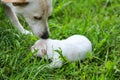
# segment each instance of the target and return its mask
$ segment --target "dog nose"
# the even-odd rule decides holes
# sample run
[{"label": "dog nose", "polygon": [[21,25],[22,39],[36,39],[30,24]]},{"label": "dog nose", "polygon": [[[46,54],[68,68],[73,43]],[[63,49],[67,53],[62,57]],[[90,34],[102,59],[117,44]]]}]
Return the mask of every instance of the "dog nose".
[{"label": "dog nose", "polygon": [[40,37],[43,39],[48,39],[49,37],[49,33],[50,32],[46,31],[42,33],[44,34]]}]

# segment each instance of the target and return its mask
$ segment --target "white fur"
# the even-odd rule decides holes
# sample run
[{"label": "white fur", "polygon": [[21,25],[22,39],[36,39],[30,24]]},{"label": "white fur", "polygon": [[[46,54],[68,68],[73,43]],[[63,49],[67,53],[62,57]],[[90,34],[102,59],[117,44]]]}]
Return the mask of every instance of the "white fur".
[{"label": "white fur", "polygon": [[[10,18],[12,22],[18,29],[19,30],[23,33],[25,34],[29,34],[30,33],[31,35],[31,32],[28,31],[23,28],[18,19],[16,15],[16,13],[22,15],[28,23],[32,30],[35,35],[39,37],[43,37],[44,35],[48,35],[49,32],[47,20],[50,15],[51,15],[52,9],[52,0],[28,0],[29,2],[30,3],[25,6],[15,6],[11,3],[3,3],[3,5],[5,8],[6,12]],[[33,17],[42,17],[41,20],[38,20]]]},{"label": "white fur", "polygon": [[57,68],[62,66],[63,60],[61,60],[60,55],[54,50],[60,50],[61,48],[62,54],[62,55],[66,57],[70,62],[85,59],[83,58],[87,58],[86,57],[87,52],[91,52],[92,50],[92,45],[90,41],[84,36],[80,35],[74,35],[64,40],[54,40],[50,39],[44,40],[39,40],[33,45],[31,49],[33,53],[35,51],[33,50],[38,50],[38,51],[35,55],[35,56],[39,56],[42,57],[46,55],[47,55],[48,59],[51,59],[52,61],[49,65],[49,67],[53,68]]}]

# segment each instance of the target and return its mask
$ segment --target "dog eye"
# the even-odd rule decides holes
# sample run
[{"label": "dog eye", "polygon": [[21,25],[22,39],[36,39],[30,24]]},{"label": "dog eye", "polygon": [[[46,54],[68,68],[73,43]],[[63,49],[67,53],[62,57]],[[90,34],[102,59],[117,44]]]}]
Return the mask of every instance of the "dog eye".
[{"label": "dog eye", "polygon": [[28,2],[22,3],[18,3],[14,2],[13,4],[12,2],[13,6],[18,6],[22,7],[28,5],[30,3]]},{"label": "dog eye", "polygon": [[34,19],[39,20],[43,19],[41,18],[43,17],[34,16]]}]

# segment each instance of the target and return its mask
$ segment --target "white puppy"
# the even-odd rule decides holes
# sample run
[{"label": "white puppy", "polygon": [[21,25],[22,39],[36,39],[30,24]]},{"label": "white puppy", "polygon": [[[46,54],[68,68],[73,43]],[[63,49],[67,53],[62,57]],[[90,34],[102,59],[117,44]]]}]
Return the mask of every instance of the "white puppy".
[{"label": "white puppy", "polygon": [[53,68],[57,68],[62,66],[63,61],[60,56],[60,52],[59,54],[58,51],[55,50],[61,50],[62,57],[63,55],[67,60],[71,62],[74,61],[80,60],[85,58],[87,53],[92,51],[92,45],[90,41],[84,36],[80,35],[74,35],[64,40],[54,40],[50,39],[44,40],[39,40],[33,45],[31,49],[33,53],[36,49],[37,50],[39,51],[34,55],[36,56],[45,57],[43,56],[47,55],[47,59],[51,59],[52,61],[49,65],[49,67]]}]

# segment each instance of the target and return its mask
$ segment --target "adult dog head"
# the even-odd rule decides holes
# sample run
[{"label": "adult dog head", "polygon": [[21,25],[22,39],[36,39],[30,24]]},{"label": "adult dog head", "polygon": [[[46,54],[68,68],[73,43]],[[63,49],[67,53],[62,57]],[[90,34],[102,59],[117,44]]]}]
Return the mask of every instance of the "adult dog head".
[{"label": "adult dog head", "polygon": [[[47,21],[49,16],[51,15],[52,9],[52,0],[1,0],[4,2],[16,13],[17,13],[23,16],[31,28],[34,34],[39,37],[45,39],[49,37],[49,32],[48,25]],[[18,23],[13,22],[16,24]]]}]

